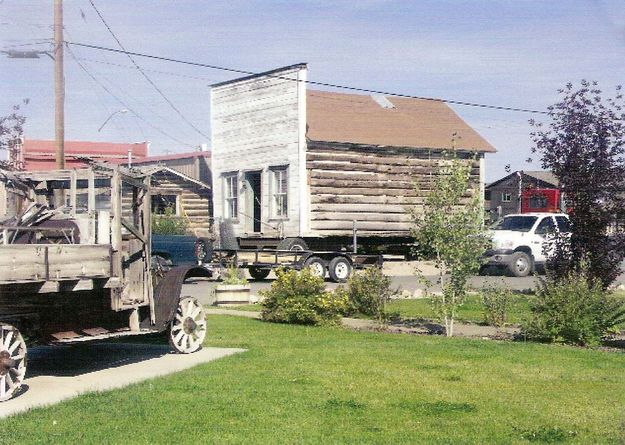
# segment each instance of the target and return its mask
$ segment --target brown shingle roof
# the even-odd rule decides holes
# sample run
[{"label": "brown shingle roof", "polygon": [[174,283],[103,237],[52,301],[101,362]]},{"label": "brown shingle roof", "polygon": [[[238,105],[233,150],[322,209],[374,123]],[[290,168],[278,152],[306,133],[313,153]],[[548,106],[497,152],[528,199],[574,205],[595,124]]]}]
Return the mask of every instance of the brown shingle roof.
[{"label": "brown shingle roof", "polygon": [[559,184],[559,182],[555,175],[550,171],[523,171],[523,173],[527,175],[537,179],[544,182],[548,183],[557,187]]},{"label": "brown shingle roof", "polygon": [[341,142],[370,145],[446,149],[451,148],[453,134],[457,133],[456,148],[464,150],[483,152],[496,152],[495,148],[482,137],[457,115],[449,106],[442,102],[405,98],[385,97],[395,108],[384,108],[372,96],[355,94],[336,93],[308,90],[307,95],[307,137],[314,141]]}]

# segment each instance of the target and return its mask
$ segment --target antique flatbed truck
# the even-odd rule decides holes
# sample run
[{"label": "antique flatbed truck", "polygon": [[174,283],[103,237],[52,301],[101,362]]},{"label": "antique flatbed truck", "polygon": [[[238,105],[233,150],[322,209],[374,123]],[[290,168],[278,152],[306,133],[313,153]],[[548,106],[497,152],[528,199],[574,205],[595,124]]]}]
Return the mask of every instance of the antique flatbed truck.
[{"label": "antique flatbed truck", "polygon": [[194,266],[176,267],[165,273],[151,266],[151,239],[150,176],[135,169],[96,167],[89,169],[42,172],[0,172],[0,401],[7,400],[18,392],[26,373],[27,345],[38,343],[59,344],[168,331],[170,343],[177,353],[191,353],[200,348],[207,332],[202,306],[195,299],[179,297],[184,278],[209,275],[205,269]]}]

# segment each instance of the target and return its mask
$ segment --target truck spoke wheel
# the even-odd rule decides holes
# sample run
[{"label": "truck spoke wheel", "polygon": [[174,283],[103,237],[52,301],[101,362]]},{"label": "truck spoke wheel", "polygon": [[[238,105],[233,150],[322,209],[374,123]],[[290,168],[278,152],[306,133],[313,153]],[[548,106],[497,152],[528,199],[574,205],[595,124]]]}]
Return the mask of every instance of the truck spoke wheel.
[{"label": "truck spoke wheel", "polygon": [[22,384],[26,370],[26,345],[20,332],[14,326],[3,324],[0,327],[0,401],[5,401],[9,399],[18,391]]},{"label": "truck spoke wheel", "polygon": [[193,298],[188,297],[180,300],[175,316],[170,325],[169,340],[172,347],[179,353],[191,353],[200,349],[205,338],[206,334],[206,323],[204,310],[197,300]]}]

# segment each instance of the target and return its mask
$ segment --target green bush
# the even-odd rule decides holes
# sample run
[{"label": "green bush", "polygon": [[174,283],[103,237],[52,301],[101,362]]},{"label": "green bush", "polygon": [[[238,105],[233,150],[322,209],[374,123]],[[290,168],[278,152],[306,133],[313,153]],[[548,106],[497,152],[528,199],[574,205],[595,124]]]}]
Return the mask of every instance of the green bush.
[{"label": "green bush", "polygon": [[562,341],[566,343],[580,345],[588,345],[597,344],[610,329],[625,319],[625,309],[622,302],[609,292],[604,290],[601,281],[590,279],[583,269],[581,272],[571,273],[557,280],[549,276],[542,281],[534,301],[530,302],[531,315],[523,327],[523,331],[528,338],[541,341]]},{"label": "green bush", "polygon": [[165,208],[164,214],[160,214],[152,213],[152,234],[169,235],[185,235],[187,232],[189,224],[186,218],[175,216],[175,211],[172,205]]},{"label": "green bush", "polygon": [[276,279],[269,290],[264,290],[259,293],[265,298],[262,302],[263,308],[261,314],[262,320],[283,323],[306,324],[314,325],[318,324],[335,323],[344,315],[348,308],[348,299],[339,293],[326,292],[323,278],[313,275],[313,273],[307,268],[299,272],[292,270],[278,270]]},{"label": "green bush", "polygon": [[387,305],[393,295],[397,293],[397,290],[391,288],[391,279],[383,274],[381,268],[377,267],[372,267],[351,276],[345,288],[339,287],[335,292],[342,296],[346,296],[351,304],[353,311],[366,315],[374,317],[381,322],[385,321],[388,317],[387,309]]},{"label": "green bush", "polygon": [[246,279],[242,270],[233,265],[232,265],[226,269],[222,272],[221,276],[223,284],[228,285],[243,285],[248,284],[248,280]]},{"label": "green bush", "polygon": [[494,287],[487,287],[482,290],[482,298],[484,322],[489,325],[499,327],[504,326],[507,320],[509,311],[513,296],[512,291],[506,288],[501,288],[492,286]]}]

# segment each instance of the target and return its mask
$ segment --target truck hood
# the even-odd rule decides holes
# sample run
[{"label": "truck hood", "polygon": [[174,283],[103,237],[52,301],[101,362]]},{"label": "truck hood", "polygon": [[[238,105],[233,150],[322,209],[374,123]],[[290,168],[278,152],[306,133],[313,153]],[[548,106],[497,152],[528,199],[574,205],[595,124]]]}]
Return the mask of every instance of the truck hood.
[{"label": "truck hood", "polygon": [[512,249],[519,244],[520,240],[524,239],[527,234],[526,232],[515,231],[507,230],[490,230],[489,234],[492,241],[492,247],[495,249]]}]

